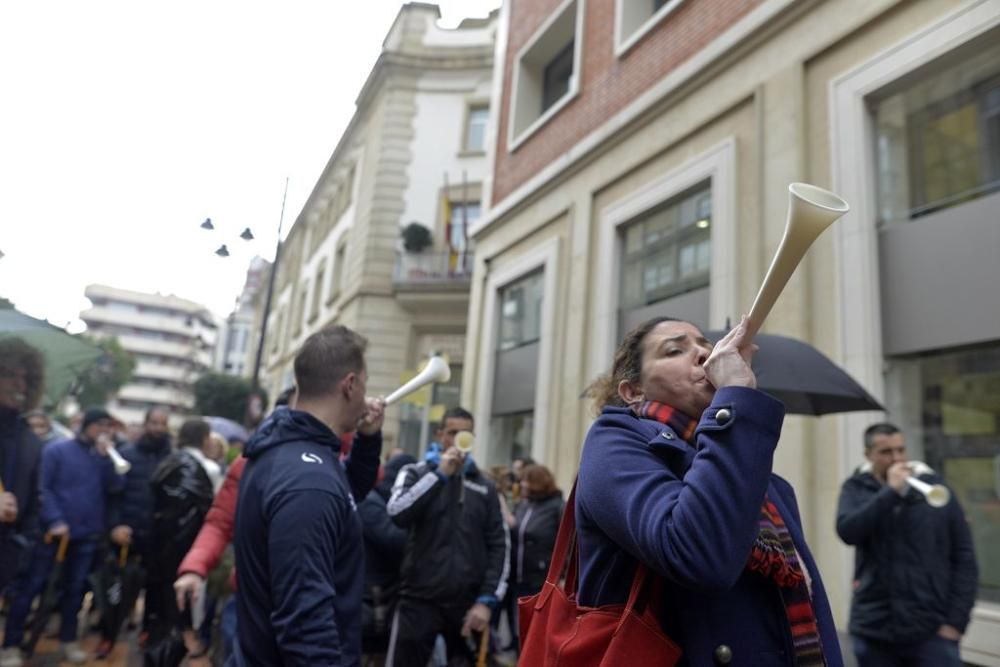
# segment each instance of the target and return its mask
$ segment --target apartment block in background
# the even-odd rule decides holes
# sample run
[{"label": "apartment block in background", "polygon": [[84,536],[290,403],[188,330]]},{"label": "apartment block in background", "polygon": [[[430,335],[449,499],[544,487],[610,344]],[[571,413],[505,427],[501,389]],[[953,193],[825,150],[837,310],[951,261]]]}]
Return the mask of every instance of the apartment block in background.
[{"label": "apartment block in background", "polygon": [[87,333],[96,337],[116,337],[123,348],[135,355],[136,365],[131,381],[123,386],[108,405],[109,410],[128,425],[140,425],[149,407],[166,406],[171,410],[171,426],[177,427],[194,405],[192,385],[202,374],[212,369],[219,328],[214,316],[202,305],[171,295],[149,294],[100,285],[89,285],[84,291],[92,306],[79,315],[87,326]]}]

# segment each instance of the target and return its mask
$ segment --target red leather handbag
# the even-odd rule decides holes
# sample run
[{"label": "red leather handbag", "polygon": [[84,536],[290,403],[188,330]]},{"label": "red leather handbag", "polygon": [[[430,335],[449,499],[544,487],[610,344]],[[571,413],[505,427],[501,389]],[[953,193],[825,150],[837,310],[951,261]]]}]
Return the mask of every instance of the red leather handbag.
[{"label": "red leather handbag", "polygon": [[[529,667],[616,667],[629,664],[674,667],[683,652],[661,629],[654,610],[659,604],[659,581],[650,576],[646,566],[640,563],[635,574],[627,603],[592,607],[578,606],[576,602],[578,547],[575,537],[575,482],[561,521],[546,581],[538,594],[518,599],[521,651],[519,664]],[[565,583],[561,588],[558,582],[567,560],[567,554],[570,558]]]}]

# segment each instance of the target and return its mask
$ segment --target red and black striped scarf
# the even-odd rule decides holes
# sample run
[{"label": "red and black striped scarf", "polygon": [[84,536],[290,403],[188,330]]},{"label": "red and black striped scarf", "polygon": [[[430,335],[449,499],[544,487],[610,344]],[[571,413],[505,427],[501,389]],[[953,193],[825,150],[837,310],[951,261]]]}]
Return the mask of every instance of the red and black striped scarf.
[{"label": "red and black striped scarf", "polygon": [[[773,580],[779,589],[790,626],[797,667],[812,667],[825,665],[821,641],[807,581],[791,536],[777,507],[765,496],[759,520],[759,530],[745,569]],[[631,408],[637,416],[654,420],[666,425],[692,446],[696,447],[695,432],[698,422],[666,404],[650,401],[646,401]]]}]

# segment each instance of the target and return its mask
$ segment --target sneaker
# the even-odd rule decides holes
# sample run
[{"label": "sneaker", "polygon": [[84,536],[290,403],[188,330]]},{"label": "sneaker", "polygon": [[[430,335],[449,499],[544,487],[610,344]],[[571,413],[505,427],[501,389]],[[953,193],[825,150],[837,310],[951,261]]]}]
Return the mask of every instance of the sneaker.
[{"label": "sneaker", "polygon": [[65,660],[73,664],[85,664],[88,660],[88,656],[86,652],[82,650],[78,642],[65,642],[61,644],[62,653]]},{"label": "sneaker", "polygon": [[99,660],[104,660],[111,654],[114,648],[114,644],[111,640],[105,639],[101,639],[95,651],[95,658]]},{"label": "sneaker", "polygon": [[0,653],[0,667],[22,667],[23,663],[20,647],[12,647],[4,648]]}]

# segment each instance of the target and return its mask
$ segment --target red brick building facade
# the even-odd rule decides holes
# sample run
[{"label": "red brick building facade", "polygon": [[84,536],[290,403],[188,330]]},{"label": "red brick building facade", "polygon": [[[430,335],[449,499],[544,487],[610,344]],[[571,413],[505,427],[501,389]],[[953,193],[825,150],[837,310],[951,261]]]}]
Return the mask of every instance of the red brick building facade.
[{"label": "red brick building facade", "polygon": [[541,169],[638,97],[652,85],[675,69],[759,4],[762,0],[703,0],[683,2],[620,56],[616,53],[615,18],[618,0],[576,0],[583,4],[583,35],[582,62],[578,64],[579,94],[547,122],[511,151],[508,140],[514,72],[519,51],[532,39],[553,13],[566,4],[563,0],[508,0],[509,21],[507,47],[504,57],[503,94],[497,109],[499,115],[492,201],[494,206]]}]

